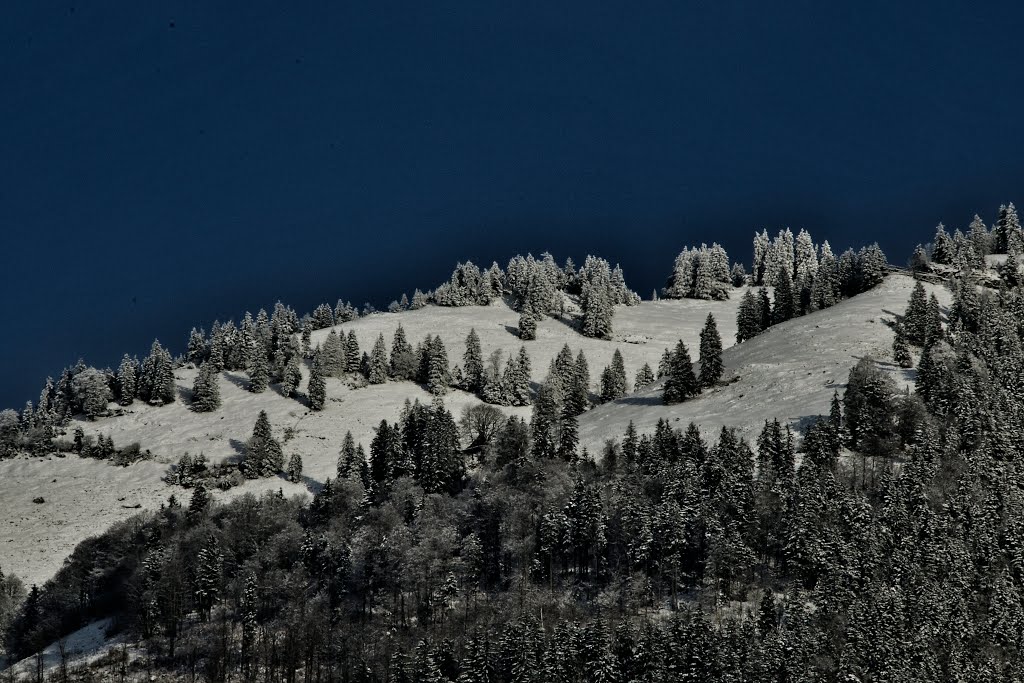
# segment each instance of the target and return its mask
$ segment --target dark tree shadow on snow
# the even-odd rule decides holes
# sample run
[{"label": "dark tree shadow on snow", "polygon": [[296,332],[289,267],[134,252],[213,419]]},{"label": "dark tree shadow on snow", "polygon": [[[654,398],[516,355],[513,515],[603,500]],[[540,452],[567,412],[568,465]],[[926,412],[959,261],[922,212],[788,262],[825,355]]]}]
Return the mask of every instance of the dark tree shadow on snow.
[{"label": "dark tree shadow on snow", "polygon": [[229,438],[229,444],[235,452],[237,459],[233,456],[229,458],[225,461],[232,461],[236,463],[240,461],[246,454],[246,444],[245,442],[235,438]]},{"label": "dark tree shadow on snow", "polygon": [[248,391],[249,385],[249,378],[242,375],[226,371],[222,373],[225,378],[240,389]]}]

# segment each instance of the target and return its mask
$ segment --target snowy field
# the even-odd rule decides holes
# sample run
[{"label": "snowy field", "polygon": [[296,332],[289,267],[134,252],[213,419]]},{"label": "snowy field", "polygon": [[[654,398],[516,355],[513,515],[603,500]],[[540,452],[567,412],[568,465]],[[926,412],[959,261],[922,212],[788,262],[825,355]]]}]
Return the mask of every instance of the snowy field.
[{"label": "snowy field", "polygon": [[[176,372],[180,400],[160,408],[135,403],[125,415],[76,424],[92,434],[110,434],[119,447],[136,441],[153,453],[153,460],[123,468],[79,457],[18,458],[0,462],[0,567],[31,584],[48,580],[80,541],[142,510],[154,510],[173,493],[187,503],[190,493],[165,484],[161,479],[183,452],[202,453],[215,462],[239,457],[260,410],[265,410],[287,456],[298,451],[304,460],[304,482],[293,485],[281,477],[247,482],[219,497],[282,489],[287,496],[305,493],[335,474],[338,452],[346,430],[367,448],[380,419],[396,420],[406,398],[429,402],[433,398],[418,385],[400,381],[354,389],[337,379],[328,379],[328,400],[323,412],[311,412],[296,400],[284,398],[272,387],[262,394],[248,393],[245,373],[226,372],[221,375],[222,408],[212,413],[192,413],[187,400],[196,371],[182,368]],[[766,417],[774,417],[800,428],[814,416],[826,412],[834,389],[842,391],[849,369],[861,356],[872,355],[902,383],[911,382],[913,374],[891,365],[892,330],[885,324],[904,311],[914,281],[908,277],[894,274],[876,289],[828,309],[780,325],[724,353],[725,380],[737,379],[678,406],[662,406],[660,384],[580,416],[580,443],[598,454],[606,438],[620,438],[631,419],[641,432],[651,431],[662,416],[681,428],[693,420],[712,438],[722,425],[736,426],[747,439],[754,439]],[[725,347],[734,344],[740,289],[727,301],[668,300],[615,309],[615,340],[587,339],[563,322],[547,318],[538,325],[537,340],[524,342],[532,361],[533,381],[542,380],[552,359],[566,342],[575,353],[582,347],[589,362],[593,389],[616,347],[623,353],[629,383],[645,361],[655,369],[664,350],[683,338],[696,360],[699,332],[709,311],[715,315]],[[523,344],[515,334],[518,315],[500,301],[488,307],[440,308],[372,315],[340,326],[341,331],[355,330],[362,349],[368,350],[380,332],[388,344],[400,321],[412,345],[429,333],[441,335],[453,364],[461,362],[465,337],[472,326],[479,333],[485,358],[499,348],[506,358]],[[463,407],[480,402],[475,396],[455,390],[443,398],[457,418]],[[507,413],[528,416],[531,408],[502,408]],[[950,302],[947,291],[931,286],[945,306]],[[329,330],[314,332],[314,345],[325,338]]]},{"label": "snowy field", "polygon": [[[661,381],[644,391],[598,407],[580,417],[580,440],[594,453],[609,438],[620,439],[631,419],[640,433],[652,433],[659,419],[668,419],[674,428],[683,428],[694,421],[706,436],[715,439],[722,426],[734,427],[753,444],[766,419],[775,418],[800,430],[818,415],[827,414],[834,390],[842,394],[851,367],[862,357],[871,356],[903,386],[911,386],[915,370],[905,370],[892,363],[892,329],[887,325],[904,312],[915,281],[905,275],[891,275],[877,288],[827,309],[771,327],[767,332],[723,352],[725,386],[717,387],[681,404],[667,406],[662,403]],[[951,302],[948,290],[925,284],[928,293],[934,291],[944,309]]]},{"label": "snowy field", "polygon": [[[220,378],[223,406],[213,413],[192,413],[187,404],[196,370],[180,369],[176,373],[179,401],[159,408],[136,403],[122,416],[73,423],[89,433],[110,435],[118,447],[137,442],[153,453],[153,460],[122,468],[98,461],[71,456],[64,458],[18,458],[0,462],[0,567],[23,578],[27,586],[50,578],[80,541],[142,510],[155,509],[173,493],[187,503],[189,492],[165,484],[161,479],[184,452],[203,453],[214,462],[239,457],[260,410],[265,410],[287,456],[296,451],[303,456],[305,482],[294,485],[281,478],[252,481],[219,496],[282,489],[287,496],[303,493],[335,474],[338,452],[346,430],[367,448],[380,419],[396,420],[406,398],[429,402],[433,397],[418,385],[399,381],[353,389],[337,379],[328,378],[328,400],[323,412],[311,412],[296,400],[282,397],[273,386],[261,394],[248,393],[245,373],[225,371]],[[562,321],[546,319],[538,325],[537,339],[521,343],[516,334],[518,314],[500,301],[488,307],[442,308],[433,306],[415,311],[377,314],[338,327],[345,333],[354,328],[362,350],[369,350],[380,332],[389,346],[396,326],[401,322],[412,345],[430,333],[441,335],[453,365],[461,362],[465,338],[472,326],[480,336],[485,358],[498,348],[506,358],[525,344],[530,355],[535,382],[543,379],[551,360],[567,342],[575,354],[582,347],[589,362],[593,389],[616,347],[622,352],[631,387],[635,372],[647,361],[655,368],[664,350],[682,338],[696,355],[699,333],[709,311],[715,315],[725,345],[734,342],[736,310],[743,290],[734,290],[728,301],[668,300],[615,309],[615,339],[607,342],[583,337]],[[463,407],[480,402],[474,395],[455,390],[443,398],[457,418]],[[501,409],[529,417],[530,407]],[[330,330],[314,332],[313,345],[322,341]],[[31,502],[38,495],[47,501],[41,505]]]}]

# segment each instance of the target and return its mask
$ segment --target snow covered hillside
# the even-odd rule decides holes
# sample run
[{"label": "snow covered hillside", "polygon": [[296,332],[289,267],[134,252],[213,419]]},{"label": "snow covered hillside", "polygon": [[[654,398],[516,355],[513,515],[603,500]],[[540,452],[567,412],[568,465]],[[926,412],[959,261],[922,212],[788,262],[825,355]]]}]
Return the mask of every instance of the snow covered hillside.
[{"label": "snow covered hillside", "polygon": [[[862,357],[871,356],[902,385],[912,380],[914,370],[904,370],[891,362],[893,333],[888,324],[904,312],[915,281],[906,275],[891,275],[875,289],[814,313],[776,325],[760,335],[723,352],[725,386],[717,387],[685,402],[669,406],[662,404],[662,382],[612,403],[601,405],[579,417],[580,443],[594,452],[608,439],[620,439],[631,419],[640,433],[652,432],[659,419],[668,419],[674,428],[683,428],[694,421],[706,436],[715,436],[722,426],[736,427],[742,436],[753,442],[766,420],[775,418],[800,429],[816,416],[827,413],[834,390],[842,393],[850,368]],[[926,291],[935,292],[943,308],[950,304],[950,292],[940,287],[926,284]]]},{"label": "snow covered hillside", "polygon": [[[699,332],[709,311],[715,316],[724,342],[725,384],[681,404],[663,406],[660,384],[584,413],[579,420],[581,444],[597,455],[606,439],[620,439],[630,419],[640,432],[651,431],[661,417],[682,428],[692,420],[710,435],[724,425],[737,427],[746,438],[754,439],[765,419],[777,418],[798,428],[827,409],[833,391],[842,389],[849,370],[861,356],[872,355],[901,381],[910,381],[913,373],[890,364],[892,331],[886,324],[905,309],[914,281],[905,275],[891,275],[880,287],[821,311],[785,322],[738,346],[733,346],[741,290],[734,290],[728,301],[665,300],[616,309],[614,340],[605,341],[584,337],[563,321],[545,318],[538,326],[537,339],[523,343],[516,335],[518,314],[500,301],[486,307],[445,308],[433,306],[407,312],[375,314],[338,326],[343,331],[355,330],[362,349],[369,349],[380,333],[388,344],[399,322],[413,344],[428,334],[440,334],[453,364],[460,363],[470,327],[479,333],[485,358],[498,349],[506,357],[525,344],[532,362],[532,380],[543,380],[550,362],[564,344],[584,352],[590,364],[592,389],[615,349],[622,351],[629,382],[645,362],[656,368],[663,352],[681,338],[696,356]],[[304,460],[304,482],[292,485],[282,477],[254,480],[217,496],[226,497],[281,488],[287,496],[314,490],[328,477],[334,477],[341,441],[347,430],[367,447],[380,420],[395,421],[406,399],[428,402],[434,398],[416,383],[396,382],[353,388],[338,379],[328,378],[328,398],[324,410],[317,413],[271,389],[259,394],[249,393],[245,373],[225,371],[220,378],[223,407],[211,413],[192,413],[188,400],[196,370],[184,368],[175,372],[179,401],[159,408],[136,402],[123,415],[73,423],[88,433],[110,435],[119,447],[138,441],[154,458],[122,469],[100,461],[75,457],[17,458],[0,462],[0,494],[5,513],[0,520],[0,566],[33,584],[51,577],[78,542],[139,511],[155,509],[173,493],[187,501],[189,492],[163,483],[162,477],[183,453],[204,454],[214,462],[240,457],[260,410],[265,410],[286,455],[299,452]],[[464,406],[480,403],[473,394],[453,390],[443,399],[457,418]],[[931,285],[943,305],[949,304],[949,292]],[[531,408],[505,408],[501,410],[528,418]],[[313,333],[314,347],[329,335],[326,329]]]},{"label": "snow covered hillside", "polygon": [[[141,510],[155,509],[173,493],[187,501],[189,493],[165,484],[161,478],[183,453],[204,454],[214,462],[240,456],[260,410],[265,410],[286,455],[297,452],[303,456],[305,483],[292,485],[282,477],[249,481],[220,497],[281,488],[287,496],[302,493],[335,475],[339,449],[346,430],[367,447],[381,419],[396,420],[406,399],[429,402],[434,398],[418,385],[406,381],[352,388],[339,379],[329,378],[325,409],[317,413],[271,389],[259,394],[249,393],[244,372],[223,372],[220,379],[223,407],[211,413],[192,413],[188,401],[196,370],[182,368],[175,372],[179,401],[159,408],[136,402],[122,415],[92,421],[76,420],[68,430],[81,426],[86,433],[109,435],[119,447],[136,442],[153,453],[153,460],[122,469],[103,462],[75,457],[17,458],[0,462],[0,494],[5,513],[0,520],[0,566],[31,584],[43,582],[57,571],[65,558],[80,541]],[[515,333],[519,314],[500,301],[486,307],[447,308],[432,306],[407,312],[374,314],[334,328],[355,331],[362,349],[368,350],[381,332],[388,343],[400,322],[412,344],[429,334],[441,335],[452,363],[460,363],[470,327],[479,333],[485,358],[499,348],[505,358],[525,344],[531,360],[533,381],[543,380],[550,362],[566,342],[575,353],[582,348],[589,362],[592,387],[597,386],[600,373],[617,348],[622,352],[629,381],[645,362],[656,368],[663,351],[681,338],[696,354],[700,330],[709,311],[715,316],[726,347],[735,340],[737,306],[744,290],[735,288],[727,301],[665,300],[616,309],[613,341],[586,338],[564,322],[548,318],[539,322],[536,340],[522,342]],[[464,406],[480,403],[473,394],[452,390],[443,400],[457,418]],[[530,407],[502,408],[504,412],[529,417]],[[323,342],[330,330],[315,331],[312,345]],[[46,501],[40,505],[31,501],[40,495]]]}]

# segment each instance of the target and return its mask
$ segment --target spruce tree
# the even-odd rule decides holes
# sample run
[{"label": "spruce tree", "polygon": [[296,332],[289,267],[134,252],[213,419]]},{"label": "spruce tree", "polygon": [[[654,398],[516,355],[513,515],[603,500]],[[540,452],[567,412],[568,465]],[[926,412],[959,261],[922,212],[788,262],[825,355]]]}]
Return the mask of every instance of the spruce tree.
[{"label": "spruce tree", "polygon": [[655,377],[652,369],[648,363],[645,363],[636,374],[634,385],[634,391],[638,391],[655,381]]},{"label": "spruce tree", "polygon": [[582,332],[585,336],[603,339],[610,339],[612,335],[612,326],[613,308],[608,296],[607,283],[599,278],[594,282],[588,281],[584,283],[581,304],[583,310],[582,317]]},{"label": "spruce tree", "polygon": [[483,389],[484,371],[484,364],[480,339],[474,328],[471,329],[466,339],[466,349],[463,355],[463,374],[466,390],[474,393],[478,393]]},{"label": "spruce tree", "polygon": [[777,324],[792,319],[796,314],[796,302],[793,290],[793,284],[787,268],[783,267],[780,271],[774,294],[774,304],[771,313],[771,318],[772,324]]},{"label": "spruce tree", "polygon": [[378,337],[375,343],[369,358],[368,379],[371,384],[381,384],[387,381],[389,370],[388,356],[385,342],[382,332]]},{"label": "spruce tree", "polygon": [[1011,203],[1007,206],[1001,206],[996,223],[993,229],[995,253],[1009,253],[1013,250],[1016,254],[1024,251],[1024,234],[1014,205]]},{"label": "spruce tree", "polygon": [[761,331],[767,330],[773,323],[772,316],[773,307],[766,287],[761,287],[758,292],[757,299],[757,311],[760,317],[760,324],[759,326]]},{"label": "spruce tree", "polygon": [[360,460],[358,450],[353,436],[349,430],[345,435],[337,464],[337,479],[343,479],[358,478],[363,464]]},{"label": "spruce tree", "polygon": [[213,412],[221,406],[221,400],[219,388],[219,374],[211,363],[205,362],[200,365],[193,386],[191,410],[195,412]]},{"label": "spruce tree", "polygon": [[321,354],[317,353],[314,357],[310,373],[307,390],[307,395],[309,400],[310,408],[315,411],[319,411],[323,409],[326,399],[326,383],[321,363]]},{"label": "spruce tree", "polygon": [[359,372],[361,355],[357,338],[354,330],[349,330],[344,346],[345,352],[345,371],[352,373]]},{"label": "spruce tree", "polygon": [[169,353],[155,340],[152,345],[150,353],[144,361],[139,374],[138,387],[138,397],[151,404],[160,405],[173,402],[176,397],[176,390],[174,382],[173,362]]},{"label": "spruce tree", "polygon": [[286,472],[290,482],[295,483],[301,482],[303,467],[303,462],[300,454],[296,452],[291,455],[288,461]]},{"label": "spruce tree", "polygon": [[627,391],[627,380],[625,371],[623,358],[620,351],[616,349],[613,354],[611,364],[602,371],[601,382],[601,398],[603,402],[608,402],[616,400],[625,396]]},{"label": "spruce tree", "polygon": [[576,415],[566,402],[563,407],[560,417],[559,428],[559,442],[557,454],[561,458],[566,461],[571,461],[575,459],[579,440],[578,431],[578,420]]},{"label": "spruce tree", "polygon": [[[578,353],[571,370],[571,379],[565,393],[565,402],[576,416],[586,411],[589,404],[589,385],[590,381],[589,366],[582,348]],[[566,367],[567,371],[571,368]]]},{"label": "spruce tree", "polygon": [[671,357],[671,363],[664,387],[664,404],[674,404],[682,402],[688,398],[699,394],[700,386],[696,376],[693,371],[691,358],[684,343],[680,340],[677,344],[676,348]]},{"label": "spruce tree", "polygon": [[131,405],[136,397],[137,387],[137,375],[136,362],[125,354],[121,362],[116,376],[118,401],[120,405],[125,406]]},{"label": "spruce tree", "polygon": [[908,342],[917,346],[923,346],[926,334],[926,322],[928,302],[925,289],[921,281],[917,281],[911,295],[902,321]]},{"label": "spruce tree", "polygon": [[312,325],[308,321],[302,326],[301,341],[301,350],[304,357],[310,357],[311,352],[312,334]]},{"label": "spruce tree", "polygon": [[721,378],[724,371],[722,356],[722,344],[713,315],[709,313],[704,326],[700,334],[699,358],[701,366],[699,378],[700,385],[706,388],[714,386]]},{"label": "spruce tree", "polygon": [[518,324],[519,336],[524,341],[536,339],[537,319],[528,306],[520,313]]},{"label": "spruce tree", "polygon": [[761,324],[761,317],[758,303],[752,291],[748,289],[741,298],[737,313],[737,328],[736,337],[737,343],[741,343],[758,335],[762,331]]},{"label": "spruce tree", "polygon": [[302,374],[298,354],[290,356],[284,367],[282,379],[282,392],[287,397],[292,397],[295,393],[302,379]]},{"label": "spruce tree", "polygon": [[269,421],[266,412],[261,410],[257,419],[253,432],[246,449],[246,456],[241,465],[241,469],[247,478],[255,478],[272,476],[278,473],[283,467],[283,454],[280,444],[274,439]]},{"label": "spruce tree", "polygon": [[892,349],[893,353],[893,361],[903,368],[908,368],[912,367],[912,360],[907,341],[906,335],[902,324],[898,323],[894,326],[894,336]]},{"label": "spruce tree", "polygon": [[417,371],[415,354],[413,347],[408,341],[403,326],[399,324],[393,336],[390,359],[390,374],[392,378],[400,380],[414,380]]},{"label": "spruce tree", "polygon": [[427,340],[424,350],[426,369],[424,380],[427,390],[434,395],[442,395],[446,393],[451,383],[449,364],[446,348],[438,335]]},{"label": "spruce tree", "polygon": [[325,376],[339,377],[345,372],[347,365],[344,343],[335,330],[332,329],[325,339],[317,356],[320,361],[321,370]]},{"label": "spruce tree", "polygon": [[269,370],[266,355],[261,343],[257,342],[255,347],[252,352],[248,370],[250,378],[248,390],[253,393],[262,393],[268,387],[269,381]]}]

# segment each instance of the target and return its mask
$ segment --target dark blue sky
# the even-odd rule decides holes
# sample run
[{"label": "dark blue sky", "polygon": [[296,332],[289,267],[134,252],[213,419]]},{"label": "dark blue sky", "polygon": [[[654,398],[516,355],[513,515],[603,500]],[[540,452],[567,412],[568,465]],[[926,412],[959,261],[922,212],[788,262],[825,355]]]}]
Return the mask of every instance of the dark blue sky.
[{"label": "dark blue sky", "polygon": [[302,311],[338,297],[381,305],[416,286],[428,288],[446,278],[456,260],[503,263],[512,253],[551,250],[559,260],[592,252],[623,263],[629,283],[645,296],[667,275],[674,254],[686,244],[717,240],[746,262],[755,228],[806,227],[838,248],[878,240],[894,262],[930,236],[937,221],[964,227],[976,210],[989,222],[1000,203],[1021,199],[1024,135],[1019,3],[819,3],[653,2],[263,3],[56,3],[39,1],[8,6],[0,30],[0,216],[5,327],[0,342],[0,407],[35,399],[43,379],[81,356],[95,365],[116,364],[122,352],[143,353],[155,336],[181,352],[189,328],[284,300]]}]

